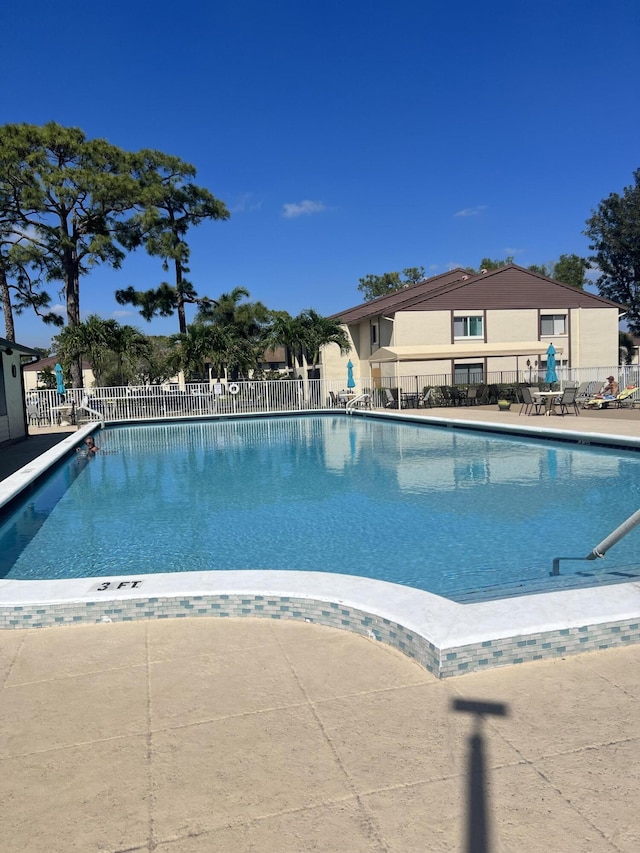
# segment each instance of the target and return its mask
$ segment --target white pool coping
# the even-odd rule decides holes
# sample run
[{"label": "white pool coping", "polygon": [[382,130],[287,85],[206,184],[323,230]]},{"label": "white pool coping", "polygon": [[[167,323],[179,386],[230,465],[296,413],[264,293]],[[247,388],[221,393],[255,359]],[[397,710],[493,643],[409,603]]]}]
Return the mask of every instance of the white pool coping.
[{"label": "white pool coping", "polygon": [[[425,591],[382,581],[341,574],[337,565],[335,572],[263,571],[206,571],[99,578],[30,581],[0,580],[0,628],[44,627],[60,624],[190,615],[267,616],[274,618],[299,618],[356,631],[400,648],[442,677],[485,667],[568,654],[640,641],[640,582],[633,582],[516,596],[487,602],[459,603]],[[67,438],[0,484],[0,507],[71,450],[95,427],[87,426]],[[465,421],[464,428],[491,429],[549,437],[555,430]],[[639,446],[640,440],[613,435],[608,443],[602,434],[574,433],[576,440]],[[456,427],[457,423],[444,418],[419,418],[420,422],[443,421]],[[409,415],[390,413],[392,419],[417,420]],[[560,435],[565,441],[571,434],[563,429]]]}]

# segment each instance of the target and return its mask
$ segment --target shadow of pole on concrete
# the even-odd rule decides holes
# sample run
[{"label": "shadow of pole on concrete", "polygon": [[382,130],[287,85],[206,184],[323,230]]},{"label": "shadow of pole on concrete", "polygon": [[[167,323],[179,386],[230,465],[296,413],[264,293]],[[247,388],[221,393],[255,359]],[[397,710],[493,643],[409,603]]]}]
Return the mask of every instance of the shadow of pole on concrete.
[{"label": "shadow of pole on concrete", "polygon": [[460,713],[471,713],[474,718],[474,730],[469,739],[467,812],[465,853],[491,853],[491,829],[489,815],[487,789],[487,780],[482,729],[482,721],[488,716],[507,716],[507,706],[503,703],[488,702],[481,700],[454,699],[452,703],[453,710]]}]

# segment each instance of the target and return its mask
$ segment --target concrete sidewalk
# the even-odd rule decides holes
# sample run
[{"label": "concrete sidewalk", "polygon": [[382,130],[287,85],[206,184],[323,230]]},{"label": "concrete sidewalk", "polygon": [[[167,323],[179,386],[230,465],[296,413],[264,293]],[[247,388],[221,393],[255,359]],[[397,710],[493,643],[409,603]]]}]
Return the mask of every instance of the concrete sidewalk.
[{"label": "concrete sidewalk", "polygon": [[32,461],[55,445],[69,434],[76,431],[76,427],[30,427],[30,433],[27,439],[0,448],[0,480],[4,479]]},{"label": "concrete sidewalk", "polygon": [[[569,659],[534,663],[439,681],[397,651],[353,634],[301,622],[199,618],[0,632],[0,834],[2,850],[40,853],[154,851],[158,853],[300,853],[317,850],[326,853],[433,853],[453,851],[525,853],[635,853],[640,847],[637,793],[640,783],[640,730],[639,647],[596,652]],[[459,697],[505,704],[507,717],[491,716],[476,725],[471,716],[453,711],[451,702]],[[471,803],[488,807],[489,835],[483,847],[482,823],[475,817],[472,845],[466,842]]]}]

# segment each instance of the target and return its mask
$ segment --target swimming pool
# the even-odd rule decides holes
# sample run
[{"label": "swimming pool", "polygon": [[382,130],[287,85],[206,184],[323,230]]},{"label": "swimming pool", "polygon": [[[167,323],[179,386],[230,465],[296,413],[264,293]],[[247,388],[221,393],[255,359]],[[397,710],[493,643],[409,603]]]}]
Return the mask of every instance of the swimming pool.
[{"label": "swimming pool", "polygon": [[637,575],[637,537],[630,535],[610,552],[605,565],[563,560],[561,578],[550,577],[554,557],[585,557],[591,548],[637,508],[640,494],[640,454],[413,424],[329,416],[314,416],[117,427],[99,433],[100,455],[92,461],[78,455],[65,461],[6,518],[0,529],[0,577],[22,580],[241,569],[283,569],[342,573],[390,581],[461,600],[628,579]]}]

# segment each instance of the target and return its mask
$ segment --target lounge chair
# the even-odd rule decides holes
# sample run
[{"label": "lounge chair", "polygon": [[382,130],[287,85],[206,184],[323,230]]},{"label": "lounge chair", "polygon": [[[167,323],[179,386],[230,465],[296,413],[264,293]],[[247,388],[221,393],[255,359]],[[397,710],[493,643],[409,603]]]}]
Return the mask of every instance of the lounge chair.
[{"label": "lounge chair", "polygon": [[576,397],[576,401],[579,405],[585,403],[594,396],[593,391],[595,383],[594,381],[581,382],[577,390]]},{"label": "lounge chair", "polygon": [[443,405],[447,407],[453,405],[453,401],[451,393],[449,386],[440,386],[439,391],[440,389],[440,394],[443,401]]},{"label": "lounge chair", "polygon": [[419,400],[419,404],[423,407],[432,407],[434,404],[434,389],[430,387],[426,389],[422,395]]},{"label": "lounge chair", "polygon": [[634,403],[633,395],[638,391],[637,386],[626,386],[615,398],[609,399],[598,397],[594,397],[585,404],[583,408],[589,408],[606,409],[610,407],[614,408],[633,407]]},{"label": "lounge chair", "polygon": [[385,408],[398,408],[397,391],[395,397],[391,390],[387,388],[384,388],[385,396],[386,399],[384,404]]}]

